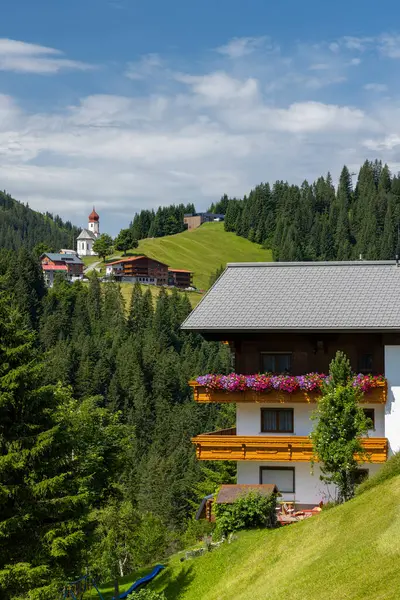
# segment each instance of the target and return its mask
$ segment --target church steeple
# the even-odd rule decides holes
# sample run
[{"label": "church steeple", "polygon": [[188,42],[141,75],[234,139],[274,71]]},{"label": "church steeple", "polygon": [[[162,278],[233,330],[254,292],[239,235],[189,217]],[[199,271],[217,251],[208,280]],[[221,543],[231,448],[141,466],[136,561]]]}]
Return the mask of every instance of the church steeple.
[{"label": "church steeple", "polygon": [[100,218],[98,214],[95,210],[94,206],[93,209],[88,218],[89,221],[88,226],[89,231],[93,233],[96,237],[98,236],[100,232],[99,227],[99,218]]}]

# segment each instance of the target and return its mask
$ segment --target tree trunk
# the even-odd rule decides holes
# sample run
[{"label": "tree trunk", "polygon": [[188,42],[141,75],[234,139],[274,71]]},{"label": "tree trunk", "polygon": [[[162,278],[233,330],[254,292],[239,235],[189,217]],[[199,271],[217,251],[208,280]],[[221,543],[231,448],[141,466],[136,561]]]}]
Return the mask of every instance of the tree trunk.
[{"label": "tree trunk", "polygon": [[119,582],[117,576],[114,581],[114,598],[117,600],[119,599]]}]

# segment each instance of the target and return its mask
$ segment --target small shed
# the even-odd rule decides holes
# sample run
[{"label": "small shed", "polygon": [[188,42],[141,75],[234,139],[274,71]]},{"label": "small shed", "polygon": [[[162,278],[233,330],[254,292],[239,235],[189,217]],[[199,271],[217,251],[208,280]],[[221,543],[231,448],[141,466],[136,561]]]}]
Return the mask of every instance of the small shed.
[{"label": "small shed", "polygon": [[255,492],[267,497],[279,493],[277,486],[273,484],[226,484],[221,486],[215,501],[218,504],[232,504],[240,497],[247,495],[248,493]]}]

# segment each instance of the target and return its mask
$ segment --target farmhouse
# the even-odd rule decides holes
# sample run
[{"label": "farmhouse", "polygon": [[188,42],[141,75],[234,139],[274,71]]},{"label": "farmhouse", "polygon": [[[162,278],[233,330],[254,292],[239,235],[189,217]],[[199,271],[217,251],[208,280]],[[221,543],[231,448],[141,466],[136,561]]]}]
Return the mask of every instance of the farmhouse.
[{"label": "farmhouse", "polygon": [[72,281],[83,277],[84,264],[78,256],[74,253],[58,253],[43,253],[40,258],[43,272],[46,284],[49,288],[53,286],[55,274],[59,272],[63,273],[67,280]]},{"label": "farmhouse", "polygon": [[206,212],[203,213],[185,214],[184,217],[184,224],[187,225],[187,229],[190,231],[197,228],[201,225],[206,222],[219,221],[223,221],[225,216],[221,214],[217,214]]},{"label": "farmhouse", "polygon": [[[196,402],[236,402],[236,425],[230,429],[199,435],[192,439],[199,460],[233,460],[237,462],[237,484],[276,484],[286,501],[294,501],[305,507],[313,506],[332,497],[335,491],[320,481],[320,469],[317,462],[311,472],[312,445],[309,436],[314,426],[310,418],[318,400],[318,387],[314,388],[315,375],[303,376],[312,373],[326,373],[338,349],[346,353],[363,387],[363,407],[374,426],[362,442],[370,460],[360,465],[359,478],[375,473],[389,456],[400,450],[400,269],[395,262],[361,262],[274,263],[230,264],[218,281],[182,325],[184,331],[201,333],[208,340],[228,341],[232,351],[235,373],[245,376],[240,378],[233,375],[227,380],[206,376],[191,382]],[[267,378],[256,377],[261,373],[292,375],[294,377]],[[385,377],[364,377],[368,374]]]},{"label": "farmhouse", "polygon": [[118,280],[125,282],[138,282],[143,284],[164,285],[168,285],[168,266],[165,264],[150,258],[144,255],[141,255],[117,260],[106,265],[106,276],[113,276]]},{"label": "farmhouse", "polygon": [[168,281],[169,285],[179,288],[184,289],[188,288],[193,286],[193,272],[188,270],[180,269],[176,269],[168,268]]}]

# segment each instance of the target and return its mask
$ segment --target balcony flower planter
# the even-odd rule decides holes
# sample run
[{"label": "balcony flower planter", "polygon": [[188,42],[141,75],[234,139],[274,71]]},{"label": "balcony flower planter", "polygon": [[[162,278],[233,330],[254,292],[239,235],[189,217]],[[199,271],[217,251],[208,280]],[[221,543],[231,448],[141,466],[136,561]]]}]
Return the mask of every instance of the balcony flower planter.
[{"label": "balcony flower planter", "polygon": [[[278,403],[317,402],[321,394],[323,386],[328,377],[323,374],[312,373],[300,376],[272,375],[267,374],[247,375],[232,374],[224,376],[218,375],[208,375],[202,376],[189,383],[193,389],[195,401],[202,403],[227,403],[231,402],[238,403]],[[359,374],[353,378],[353,385],[363,393],[362,402],[367,403],[385,403],[387,395],[387,384],[383,376],[374,376]]]}]

